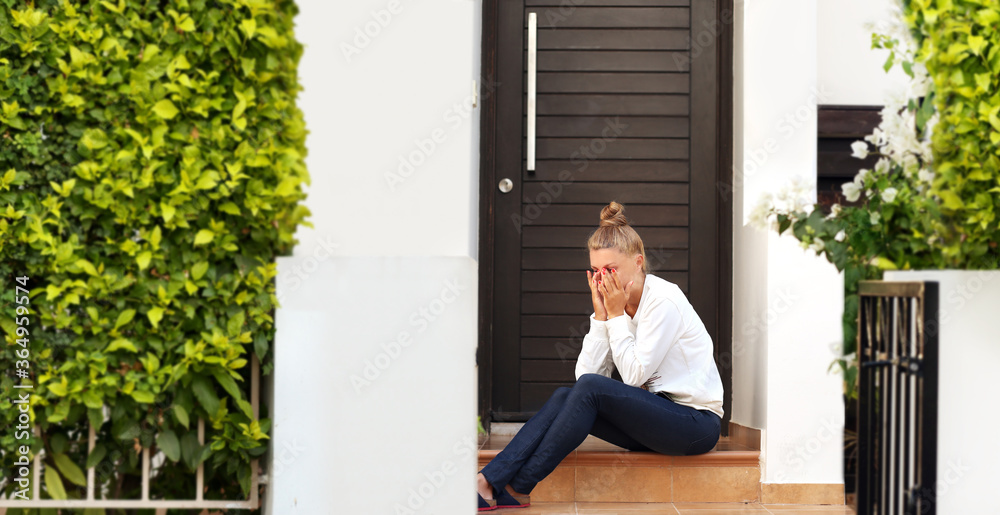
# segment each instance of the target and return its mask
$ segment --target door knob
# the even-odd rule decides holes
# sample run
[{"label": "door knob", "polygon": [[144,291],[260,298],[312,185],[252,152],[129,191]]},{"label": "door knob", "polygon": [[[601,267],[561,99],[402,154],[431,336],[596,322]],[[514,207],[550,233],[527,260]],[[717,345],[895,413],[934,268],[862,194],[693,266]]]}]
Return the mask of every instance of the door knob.
[{"label": "door knob", "polygon": [[513,182],[509,178],[505,178],[499,181],[498,188],[503,193],[508,193],[512,190],[513,186]]}]

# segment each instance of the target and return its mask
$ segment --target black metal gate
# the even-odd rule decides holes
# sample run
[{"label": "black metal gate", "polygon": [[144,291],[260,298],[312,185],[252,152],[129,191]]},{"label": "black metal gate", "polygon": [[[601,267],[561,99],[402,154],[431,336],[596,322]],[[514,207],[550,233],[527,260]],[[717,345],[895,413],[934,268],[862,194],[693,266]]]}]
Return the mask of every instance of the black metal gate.
[{"label": "black metal gate", "polygon": [[934,282],[903,282],[861,281],[860,288],[858,357],[859,363],[858,443],[859,453],[857,493],[857,515],[936,515],[938,352],[938,284]]}]

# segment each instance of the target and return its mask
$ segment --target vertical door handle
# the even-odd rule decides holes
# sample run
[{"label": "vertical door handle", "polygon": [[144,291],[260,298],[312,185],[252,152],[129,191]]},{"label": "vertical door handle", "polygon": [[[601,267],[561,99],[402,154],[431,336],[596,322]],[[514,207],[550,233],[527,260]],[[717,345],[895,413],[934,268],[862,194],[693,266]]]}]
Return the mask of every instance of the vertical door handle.
[{"label": "vertical door handle", "polygon": [[536,83],[537,61],[537,14],[532,12],[528,14],[528,42],[527,65],[527,169],[530,173],[535,171],[536,131]]}]

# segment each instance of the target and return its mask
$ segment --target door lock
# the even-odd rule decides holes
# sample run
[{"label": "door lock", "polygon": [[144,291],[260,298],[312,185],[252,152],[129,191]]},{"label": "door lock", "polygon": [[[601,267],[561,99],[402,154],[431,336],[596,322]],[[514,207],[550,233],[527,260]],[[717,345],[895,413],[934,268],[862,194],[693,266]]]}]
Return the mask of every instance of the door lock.
[{"label": "door lock", "polygon": [[498,186],[499,190],[503,193],[508,193],[512,190],[513,186],[513,182],[509,178],[505,178],[500,181]]}]

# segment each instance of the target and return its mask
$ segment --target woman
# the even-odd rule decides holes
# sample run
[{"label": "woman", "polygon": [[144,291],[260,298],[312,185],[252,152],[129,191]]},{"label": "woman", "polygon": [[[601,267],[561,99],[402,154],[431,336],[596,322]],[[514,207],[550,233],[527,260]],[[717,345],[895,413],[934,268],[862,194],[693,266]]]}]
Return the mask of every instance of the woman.
[{"label": "woman", "polygon": [[[476,475],[480,512],[503,507],[528,507],[530,491],[590,434],[626,449],[674,455],[689,455],[709,452],[717,443],[721,429],[723,387],[713,356],[713,343],[698,315],[677,286],[650,273],[642,241],[625,219],[623,205],[613,201],[601,211],[601,224],[588,240],[591,269],[586,272],[594,309],[576,366],[576,383],[571,387],[558,387],[539,412],[526,422],[509,444]],[[610,378],[615,366],[624,381]]]}]

